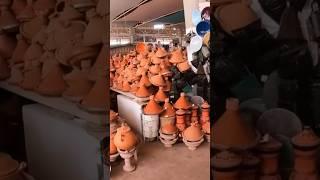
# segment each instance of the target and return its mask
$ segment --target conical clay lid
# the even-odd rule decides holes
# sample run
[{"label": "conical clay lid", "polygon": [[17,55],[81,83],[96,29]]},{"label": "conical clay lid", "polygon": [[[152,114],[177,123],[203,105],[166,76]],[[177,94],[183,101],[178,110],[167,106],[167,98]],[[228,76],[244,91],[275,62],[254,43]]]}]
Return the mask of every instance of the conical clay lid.
[{"label": "conical clay lid", "polygon": [[144,114],[149,115],[155,115],[160,114],[163,110],[161,106],[154,100],[154,96],[150,96],[150,99],[148,103],[144,108]]},{"label": "conical clay lid", "polygon": [[52,67],[50,71],[44,78],[41,82],[37,91],[41,94],[43,95],[50,96],[61,96],[63,92],[64,92],[66,88],[66,84],[63,78],[63,74],[64,75],[62,70],[58,64],[57,64],[53,66]]},{"label": "conical clay lid", "polygon": [[91,89],[93,85],[93,83],[92,82],[88,80],[87,75],[88,74],[77,69],[74,69],[71,73],[67,74],[64,78],[67,84],[67,88],[65,92],[63,94],[64,96],[73,97],[81,97],[81,98],[88,94]]},{"label": "conical clay lid", "polygon": [[192,122],[190,127],[186,128],[183,132],[183,136],[186,140],[194,142],[201,140],[202,136],[203,138],[204,133],[202,132],[200,127],[198,123],[194,122]]},{"label": "conical clay lid", "polygon": [[169,101],[169,98],[166,98],[165,101],[164,108],[163,106],[164,110],[161,114],[161,117],[171,117],[175,116],[175,110],[174,108]]},{"label": "conical clay lid", "polygon": [[143,98],[150,96],[151,94],[147,88],[143,85],[140,85],[140,86],[135,95],[138,97]]},{"label": "conical clay lid", "polygon": [[221,146],[226,147],[230,147],[238,149],[246,149],[256,145],[258,140],[258,135],[255,130],[248,125],[240,115],[239,108],[239,103],[238,99],[232,98],[227,100],[226,107],[226,111],[213,126],[213,134],[214,132],[213,141],[217,148]]},{"label": "conical clay lid", "polygon": [[96,81],[95,85],[93,87],[90,91],[88,95],[86,96],[80,104],[89,109],[96,110],[105,110],[109,102],[109,97],[107,92],[109,88],[108,87],[107,79],[105,78],[100,78],[100,79]]},{"label": "conical clay lid", "polygon": [[28,70],[27,69],[25,73],[24,71],[24,79],[21,85],[22,88],[28,90],[35,90],[38,86],[40,84],[41,76],[41,70],[40,66],[35,66],[31,68],[33,69]]},{"label": "conical clay lid", "polygon": [[186,110],[192,107],[192,104],[191,103],[185,95],[185,93],[181,93],[180,96],[180,97],[176,102],[174,105],[175,108],[178,109],[182,109]]},{"label": "conical clay lid", "polygon": [[164,91],[163,92],[163,87],[159,87],[159,90],[158,91],[155,95],[155,100],[158,102],[164,102],[166,101],[164,100],[168,98]]}]

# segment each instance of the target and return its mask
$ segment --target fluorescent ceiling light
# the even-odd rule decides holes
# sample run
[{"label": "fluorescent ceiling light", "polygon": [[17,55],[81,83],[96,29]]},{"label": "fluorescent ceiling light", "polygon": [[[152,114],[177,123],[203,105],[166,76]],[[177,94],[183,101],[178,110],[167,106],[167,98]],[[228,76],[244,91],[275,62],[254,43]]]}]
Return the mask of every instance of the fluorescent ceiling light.
[{"label": "fluorescent ceiling light", "polygon": [[154,27],[154,29],[164,29],[164,24],[155,24]]}]

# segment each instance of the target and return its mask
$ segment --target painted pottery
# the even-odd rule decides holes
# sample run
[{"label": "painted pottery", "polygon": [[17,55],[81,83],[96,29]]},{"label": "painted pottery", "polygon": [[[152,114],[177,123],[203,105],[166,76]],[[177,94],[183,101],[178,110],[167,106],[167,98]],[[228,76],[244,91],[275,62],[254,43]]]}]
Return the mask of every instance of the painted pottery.
[{"label": "painted pottery", "polygon": [[[213,139],[214,144],[213,147],[219,149],[231,148],[240,149],[246,149],[254,147],[257,144],[259,137],[255,130],[247,124],[246,124],[245,120],[241,117],[239,110],[239,100],[234,98],[228,98],[226,104],[226,109],[225,113],[221,116],[213,126],[213,130],[214,134]],[[228,136],[225,135],[227,132]],[[232,129],[232,131],[228,130]]]},{"label": "painted pottery", "polygon": [[192,105],[186,96],[186,94],[182,92],[181,94],[180,92],[180,95],[179,99],[175,102],[174,107],[177,109],[182,109],[187,110],[191,108],[192,106]]},{"label": "painted pottery", "polygon": [[123,151],[129,151],[133,149],[137,145],[138,141],[138,140],[135,134],[128,125],[124,123],[125,124],[122,124],[120,128],[118,128],[116,133],[114,137],[114,143],[118,149],[122,150]]},{"label": "painted pottery", "polygon": [[242,161],[241,157],[231,152],[227,151],[222,151],[224,152],[219,153],[213,157],[211,161],[213,169],[213,172],[212,172],[214,180],[239,180],[240,178],[240,166]]}]

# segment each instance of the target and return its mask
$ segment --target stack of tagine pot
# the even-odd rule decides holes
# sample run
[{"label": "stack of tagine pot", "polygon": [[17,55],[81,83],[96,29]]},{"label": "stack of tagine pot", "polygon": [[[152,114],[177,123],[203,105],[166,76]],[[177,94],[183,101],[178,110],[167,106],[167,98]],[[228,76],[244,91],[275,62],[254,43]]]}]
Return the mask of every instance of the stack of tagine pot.
[{"label": "stack of tagine pot", "polygon": [[67,99],[76,102],[83,108],[89,111],[100,112],[105,112],[107,106],[108,100],[106,93],[108,87],[107,82],[107,44],[106,35],[108,32],[106,23],[107,19],[106,0],[6,0],[0,3],[1,12],[0,17],[0,80],[8,79],[9,83],[29,91],[33,91],[45,96],[62,96]]}]

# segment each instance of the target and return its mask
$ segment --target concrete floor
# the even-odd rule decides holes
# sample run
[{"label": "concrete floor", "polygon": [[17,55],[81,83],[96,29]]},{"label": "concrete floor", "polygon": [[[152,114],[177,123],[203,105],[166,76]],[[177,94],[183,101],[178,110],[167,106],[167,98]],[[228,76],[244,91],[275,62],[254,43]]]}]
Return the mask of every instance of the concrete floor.
[{"label": "concrete floor", "polygon": [[200,145],[196,151],[191,151],[182,143],[175,144],[172,148],[165,148],[160,141],[155,142],[149,142],[140,146],[138,153],[138,162],[137,167],[135,171],[129,173],[122,170],[122,168],[124,161],[120,157],[115,164],[112,164],[111,180],[180,180],[184,179],[193,180],[206,180],[210,179],[210,143],[205,142]]}]

